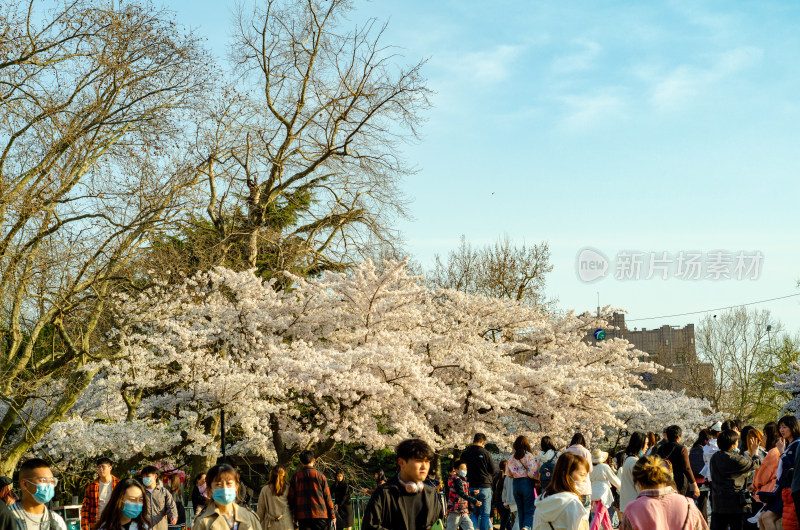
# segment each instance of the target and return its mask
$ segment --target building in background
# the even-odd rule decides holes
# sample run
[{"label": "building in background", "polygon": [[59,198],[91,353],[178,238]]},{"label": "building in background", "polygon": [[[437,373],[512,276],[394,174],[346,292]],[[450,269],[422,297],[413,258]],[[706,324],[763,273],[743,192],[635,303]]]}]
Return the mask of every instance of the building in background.
[{"label": "building in background", "polygon": [[[649,355],[648,360],[669,368],[672,372],[662,372],[653,376],[646,374],[643,379],[649,387],[675,391],[685,390],[688,395],[698,397],[697,389],[713,383],[713,368],[711,363],[700,362],[697,357],[695,346],[695,328],[693,323],[682,327],[666,325],[651,329],[641,328],[628,329],[625,320],[625,314],[615,312],[609,320],[609,325],[605,330],[605,340],[616,338],[626,339],[637,349],[645,352]],[[590,334],[586,340],[594,344],[598,341]]]}]

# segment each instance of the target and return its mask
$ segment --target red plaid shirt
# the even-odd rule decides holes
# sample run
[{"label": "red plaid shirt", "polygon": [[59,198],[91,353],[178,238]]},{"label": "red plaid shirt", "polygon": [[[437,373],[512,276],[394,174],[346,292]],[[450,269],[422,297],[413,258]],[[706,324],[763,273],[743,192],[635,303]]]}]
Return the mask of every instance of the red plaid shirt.
[{"label": "red plaid shirt", "polygon": [[288,502],[295,520],[316,519],[326,519],[335,520],[334,506],[327,481],[324,475],[312,467],[304,467],[296,472],[291,480],[288,495]]},{"label": "red plaid shirt", "polygon": [[[99,517],[98,511],[99,503],[99,478],[87,485],[81,511],[81,526],[82,530],[92,530]],[[112,475],[112,492],[119,480]]]}]

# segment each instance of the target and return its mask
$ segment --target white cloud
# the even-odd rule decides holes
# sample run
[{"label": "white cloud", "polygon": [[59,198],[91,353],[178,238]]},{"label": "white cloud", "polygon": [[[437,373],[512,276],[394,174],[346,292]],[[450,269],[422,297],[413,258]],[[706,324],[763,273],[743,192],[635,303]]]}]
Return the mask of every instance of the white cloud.
[{"label": "white cloud", "polygon": [[552,69],[557,74],[566,74],[583,71],[591,69],[595,66],[595,62],[603,49],[601,45],[593,41],[584,39],[579,39],[573,42],[579,49],[574,52],[556,57],[553,62]]},{"label": "white cloud", "polygon": [[752,47],[738,47],[717,55],[709,66],[701,67],[690,65],[680,65],[663,74],[656,73],[651,70],[642,73],[642,77],[651,84],[651,102],[659,108],[671,108],[681,105],[696,95],[756,64],[762,59],[763,52],[760,48]]},{"label": "white cloud", "polygon": [[622,115],[625,104],[623,97],[616,90],[609,90],[602,93],[583,95],[573,95],[560,97],[561,101],[567,105],[568,110],[561,123],[562,128],[571,132],[581,132],[591,128],[599,123]]},{"label": "white cloud", "polygon": [[450,67],[462,77],[483,84],[495,84],[507,80],[511,75],[514,64],[526,47],[519,45],[498,45],[486,50],[463,54]]}]

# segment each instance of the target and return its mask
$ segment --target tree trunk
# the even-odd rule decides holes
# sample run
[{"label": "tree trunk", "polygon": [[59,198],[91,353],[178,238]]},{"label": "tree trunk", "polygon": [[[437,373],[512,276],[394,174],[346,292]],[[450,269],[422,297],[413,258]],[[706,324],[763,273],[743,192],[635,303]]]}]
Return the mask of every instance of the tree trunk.
[{"label": "tree trunk", "polygon": [[[198,474],[205,473],[215,465],[218,457],[213,454],[208,455],[193,455],[190,460],[191,464],[191,468],[192,482]],[[220,415],[216,415],[205,424],[206,434],[213,435],[214,442],[217,447],[221,439],[219,431],[220,427]],[[221,452],[214,452],[221,456]],[[194,487],[193,481],[191,486]]]},{"label": "tree trunk", "polygon": [[70,377],[66,386],[67,390],[61,398],[44,417],[28,430],[24,436],[5,452],[0,463],[0,474],[11,477],[14,470],[21,459],[49,430],[53,423],[62,419],[67,412],[73,407],[77,399],[89,385],[97,370],[75,371]]}]

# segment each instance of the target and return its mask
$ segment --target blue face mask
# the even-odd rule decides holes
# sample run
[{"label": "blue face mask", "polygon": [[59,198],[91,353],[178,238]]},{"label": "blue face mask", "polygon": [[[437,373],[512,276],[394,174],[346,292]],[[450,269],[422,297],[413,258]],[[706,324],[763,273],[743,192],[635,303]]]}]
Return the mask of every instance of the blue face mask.
[{"label": "blue face mask", "polygon": [[465,477],[467,476],[467,471],[465,470],[459,470],[459,472],[460,476]]},{"label": "blue face mask", "polygon": [[143,484],[147,487],[151,486],[153,483],[153,478],[149,476],[145,476],[142,480]]},{"label": "blue face mask", "polygon": [[143,504],[129,502],[125,502],[122,509],[122,514],[126,517],[130,519],[136,519],[141,513],[143,508]]},{"label": "blue face mask", "polygon": [[36,485],[36,492],[32,494],[33,499],[40,504],[45,504],[53,498],[54,494],[54,490],[55,486],[52,484],[39,484],[28,481],[31,483]]},{"label": "blue face mask", "polygon": [[213,500],[218,504],[222,506],[228,505],[234,502],[236,498],[236,488],[219,488],[213,490]]}]

